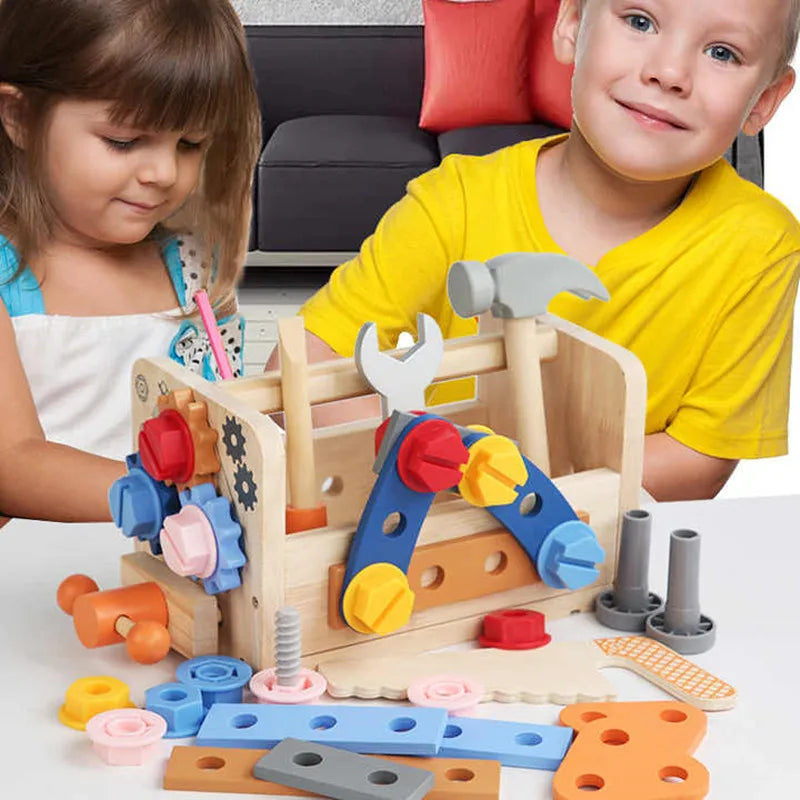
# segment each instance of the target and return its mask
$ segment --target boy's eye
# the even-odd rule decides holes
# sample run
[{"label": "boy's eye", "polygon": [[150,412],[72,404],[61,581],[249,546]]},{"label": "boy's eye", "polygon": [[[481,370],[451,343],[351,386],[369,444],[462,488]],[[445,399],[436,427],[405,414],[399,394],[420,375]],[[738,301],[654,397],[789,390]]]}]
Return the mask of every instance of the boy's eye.
[{"label": "boy's eye", "polygon": [[653,29],[653,23],[649,18],[641,14],[630,14],[624,17],[625,22],[631,27],[639,32],[648,33]]},{"label": "boy's eye", "polygon": [[102,137],[104,142],[113,150],[118,151],[126,151],[132,148],[136,141],[136,139],[125,140],[110,138],[112,137]]},{"label": "boy's eye", "polygon": [[710,55],[712,59],[725,63],[739,63],[739,60],[735,53],[728,47],[721,45],[714,45],[707,48],[706,52]]},{"label": "boy's eye", "polygon": [[179,143],[182,148],[189,150],[197,150],[202,148],[206,144],[205,140],[195,141],[181,139]]}]

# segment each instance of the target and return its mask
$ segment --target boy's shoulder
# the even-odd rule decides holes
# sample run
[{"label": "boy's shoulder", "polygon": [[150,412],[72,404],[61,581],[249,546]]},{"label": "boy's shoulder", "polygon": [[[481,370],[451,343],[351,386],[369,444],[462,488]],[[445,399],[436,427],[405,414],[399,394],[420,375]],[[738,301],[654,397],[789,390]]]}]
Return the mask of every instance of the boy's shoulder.
[{"label": "boy's shoulder", "polygon": [[800,250],[800,223],[793,213],[779,199],[752,182],[740,176],[727,161],[722,159],[703,170],[698,182],[697,205],[709,219],[713,219],[716,225],[722,225],[730,229],[732,233],[739,232],[744,236],[762,233],[772,238],[780,235],[792,249]]},{"label": "boy's shoulder", "polygon": [[497,149],[487,154],[450,153],[444,156],[440,164],[411,181],[408,188],[411,193],[430,191],[449,195],[457,191],[471,198],[484,192],[497,192],[510,191],[514,185],[522,181],[528,181],[534,172],[537,156],[544,145],[564,135],[534,139],[529,139]]}]

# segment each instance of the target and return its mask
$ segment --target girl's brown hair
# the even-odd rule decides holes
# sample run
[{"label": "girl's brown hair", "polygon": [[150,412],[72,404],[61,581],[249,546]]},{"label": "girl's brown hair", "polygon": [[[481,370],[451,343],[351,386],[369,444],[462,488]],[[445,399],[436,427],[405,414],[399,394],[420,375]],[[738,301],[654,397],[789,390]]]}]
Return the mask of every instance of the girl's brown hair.
[{"label": "girl's brown hair", "polygon": [[242,25],[228,0],[0,0],[0,82],[12,84],[22,92],[21,115],[26,137],[25,149],[17,148],[0,125],[0,227],[15,242],[22,265],[45,245],[53,229],[54,213],[43,187],[42,159],[49,114],[60,99],[109,100],[112,121],[147,130],[205,130],[211,137],[196,191],[165,227],[174,231],[190,229],[203,240],[206,254],[214,254],[218,268],[209,291],[216,304],[227,307],[233,299],[236,281],[244,261],[251,214],[252,179],[262,137],[259,108]]}]

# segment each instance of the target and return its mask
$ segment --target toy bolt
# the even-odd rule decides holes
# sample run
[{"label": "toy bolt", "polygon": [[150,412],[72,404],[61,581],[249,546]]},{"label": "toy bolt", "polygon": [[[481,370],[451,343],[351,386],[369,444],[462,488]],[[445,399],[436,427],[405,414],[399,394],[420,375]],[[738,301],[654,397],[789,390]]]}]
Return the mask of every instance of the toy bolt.
[{"label": "toy bolt", "polygon": [[86,575],[71,575],[60,584],[57,594],[58,605],[66,613],[72,616],[78,638],[85,647],[94,648],[125,641],[130,658],[140,663],[147,664],[155,663],[166,657],[171,645],[171,638],[167,630],[168,612],[165,596],[159,586],[153,582],[141,583],[105,591],[99,591],[96,583]]},{"label": "toy bolt", "polygon": [[713,646],[716,634],[716,626],[711,619],[700,613],[699,602],[699,569],[700,535],[694,530],[682,529],[671,532],[667,598],[664,611],[650,615],[646,621],[646,634],[685,656],[704,652]]},{"label": "toy bolt", "polygon": [[639,508],[624,512],[617,568],[613,590],[599,595],[596,601],[595,611],[598,621],[609,628],[630,632],[644,632],[646,617],[658,610],[662,604],[661,598],[648,590],[648,570],[652,519],[648,512]]},{"label": "toy bolt", "polygon": [[276,667],[257,672],[250,681],[250,690],[261,703],[291,704],[310,703],[318,699],[327,687],[327,682],[321,674],[301,667],[301,618],[298,610],[291,606],[283,606],[275,612]]},{"label": "toy bolt", "polygon": [[194,444],[189,426],[179,412],[172,409],[163,409],[158,417],[148,420],[143,424],[138,437],[138,443],[142,466],[151,477],[159,481],[185,482],[191,478],[194,472],[195,462]]},{"label": "toy bolt", "polygon": [[462,466],[468,462],[469,454],[456,427],[445,419],[430,419],[423,422],[410,431],[401,444],[397,459],[397,469],[401,479],[408,488],[421,493],[436,492],[451,488],[457,485],[462,477]]}]

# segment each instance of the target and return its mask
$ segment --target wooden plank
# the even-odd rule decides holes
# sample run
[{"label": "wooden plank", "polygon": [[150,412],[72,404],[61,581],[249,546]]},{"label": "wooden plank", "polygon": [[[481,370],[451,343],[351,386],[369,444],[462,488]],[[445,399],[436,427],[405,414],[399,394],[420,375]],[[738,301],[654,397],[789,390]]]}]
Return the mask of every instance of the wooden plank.
[{"label": "wooden plank", "polygon": [[[502,333],[485,337],[465,337],[447,340],[440,369],[434,380],[439,381],[505,369],[505,348]],[[313,404],[370,394],[372,390],[358,372],[351,357],[309,364],[308,375],[309,400]],[[283,409],[280,369],[259,376],[229,382],[225,388],[227,392],[263,413],[272,413]],[[549,326],[540,326],[537,336],[542,359],[554,358],[557,352],[557,336]],[[395,350],[390,353],[397,358],[406,350]]]},{"label": "wooden plank", "polygon": [[[163,788],[170,790],[267,795],[318,797],[311,793],[255,778],[252,773],[255,763],[269,751],[262,749],[222,748],[190,746],[176,746],[172,750],[164,775]],[[500,762],[466,759],[426,758],[384,755],[376,758],[431,771],[434,775],[434,786],[426,796],[427,800],[496,800],[499,796]]]}]

